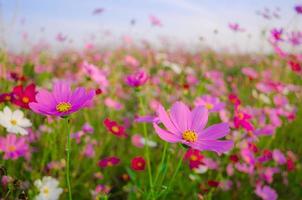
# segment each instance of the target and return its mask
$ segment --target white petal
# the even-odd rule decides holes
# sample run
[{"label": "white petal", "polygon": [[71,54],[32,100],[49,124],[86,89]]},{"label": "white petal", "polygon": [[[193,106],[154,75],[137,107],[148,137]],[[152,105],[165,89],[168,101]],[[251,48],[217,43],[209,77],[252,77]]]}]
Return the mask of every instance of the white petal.
[{"label": "white petal", "polygon": [[13,112],[12,117],[13,118],[17,120],[17,121],[23,118],[24,116],[23,112],[19,110],[17,110]]},{"label": "white petal", "polygon": [[12,112],[9,107],[6,106],[4,109],[4,114],[7,118],[11,118],[12,114]]},{"label": "white petal", "polygon": [[20,119],[18,122],[18,125],[22,127],[29,127],[33,124],[30,122],[31,121],[25,118],[22,118],[24,119]]}]

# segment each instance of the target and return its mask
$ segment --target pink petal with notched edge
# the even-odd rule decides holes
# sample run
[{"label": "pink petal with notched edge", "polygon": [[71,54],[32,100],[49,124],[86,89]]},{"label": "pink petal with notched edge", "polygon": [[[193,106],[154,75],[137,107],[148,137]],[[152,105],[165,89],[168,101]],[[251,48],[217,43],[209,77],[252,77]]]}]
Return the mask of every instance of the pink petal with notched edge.
[{"label": "pink petal with notched edge", "polygon": [[153,123],[153,126],[156,132],[160,138],[166,141],[171,143],[175,143],[181,141],[181,138],[179,136],[175,135],[174,134],[169,132],[162,129],[155,123]]},{"label": "pink petal with notched edge", "polygon": [[63,102],[68,102],[68,101],[71,96],[71,89],[70,84],[66,83],[61,82],[63,81],[59,81],[55,83],[53,87],[53,91],[52,93],[58,103]]},{"label": "pink petal with notched edge", "polygon": [[197,133],[201,133],[201,132],[206,125],[208,120],[208,111],[205,107],[201,106],[196,106],[191,113],[192,121],[192,125],[191,123],[190,129],[191,129],[197,132]]},{"label": "pink petal with notched edge", "polygon": [[57,103],[53,95],[53,94],[46,90],[40,90],[36,96],[36,101],[43,105],[44,106],[48,107],[52,107],[56,106]]},{"label": "pink petal with notched edge", "polygon": [[170,118],[168,114],[165,110],[162,105],[159,105],[157,111],[157,112],[159,119],[169,131],[178,135],[181,134],[180,130],[174,125]]},{"label": "pink petal with notched edge", "polygon": [[200,140],[195,142],[190,145],[191,147],[197,149],[201,151],[206,150],[210,151],[214,151],[217,153],[223,153],[228,151],[232,149],[234,144],[234,142],[230,140],[224,140],[222,141],[218,140]]},{"label": "pink petal with notched edge", "polygon": [[228,123],[220,123],[211,126],[207,128],[200,133],[198,137],[198,140],[213,140],[221,138],[228,134],[230,130],[229,127]]},{"label": "pink petal with notched edge", "polygon": [[192,119],[191,118],[191,113],[189,109],[184,103],[180,102],[177,102],[173,104],[173,105],[170,112],[170,116],[173,123],[180,131],[181,132],[183,132],[189,129],[190,128]]}]

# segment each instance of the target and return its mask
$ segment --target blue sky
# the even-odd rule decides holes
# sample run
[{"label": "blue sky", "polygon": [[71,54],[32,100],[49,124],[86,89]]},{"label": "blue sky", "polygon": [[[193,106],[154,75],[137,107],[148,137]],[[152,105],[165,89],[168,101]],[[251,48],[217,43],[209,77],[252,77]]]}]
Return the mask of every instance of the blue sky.
[{"label": "blue sky", "polygon": [[[159,37],[164,36],[169,39],[171,43],[180,43],[187,47],[202,45],[208,45],[214,48],[219,49],[235,44],[243,51],[257,51],[261,48],[267,49],[268,47],[260,36],[261,30],[273,27],[286,27],[294,29],[301,26],[302,16],[296,16],[293,8],[300,1],[288,0],[174,0],[88,0],[84,1],[74,0],[50,0],[46,1],[36,0],[0,0],[1,4],[1,27],[2,37],[5,41],[8,48],[19,51],[24,49],[36,42],[42,39],[46,40],[52,45],[54,49],[69,45],[77,47],[82,47],[95,34],[94,43],[98,45],[111,44],[115,44],[119,42],[122,35],[129,35],[137,40],[145,38],[156,43]],[[262,10],[266,7],[272,10],[279,6],[280,10],[281,19],[265,20],[255,14],[257,10]],[[237,22],[248,31],[242,33],[234,34],[229,30],[227,24],[230,22]],[[152,27],[147,19],[151,13],[161,19],[164,27]],[[67,36],[71,43],[61,44],[55,41],[55,36],[60,32]],[[92,15],[93,10],[100,7],[106,9],[101,15]],[[28,42],[22,41],[21,36],[25,31],[29,37]],[[113,34],[109,37],[104,35],[104,30],[108,30]],[[130,22],[131,18],[136,20],[136,25],[131,27]],[[216,28],[219,32],[217,35],[212,33]],[[199,41],[200,36],[204,38],[203,42]],[[42,26],[45,30],[41,31]],[[24,22],[23,26],[20,21]]]}]

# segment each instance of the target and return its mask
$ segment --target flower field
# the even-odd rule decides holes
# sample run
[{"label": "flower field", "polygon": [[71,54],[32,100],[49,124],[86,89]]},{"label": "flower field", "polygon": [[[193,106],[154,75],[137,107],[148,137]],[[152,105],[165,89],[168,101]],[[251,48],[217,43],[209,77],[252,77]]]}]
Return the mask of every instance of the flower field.
[{"label": "flower field", "polygon": [[[259,199],[268,200],[283,199],[298,200],[302,198],[302,173],[301,169],[302,141],[302,53],[294,50],[302,44],[301,32],[285,34],[285,30],[276,28],[267,32],[266,37],[272,51],[271,53],[236,54],[227,52],[217,52],[209,49],[192,52],[182,49],[154,48],[146,42],[139,46],[125,44],[113,49],[100,49],[92,45],[80,50],[68,49],[55,55],[42,48],[34,48],[27,53],[15,53],[1,49],[0,57],[0,199],[35,199],[40,200],[73,199],[77,200],[96,199],[197,199],[201,200],[220,199]],[[229,24],[229,28],[235,32],[243,31],[239,24]],[[155,27],[162,25],[160,20],[153,16],[149,18]],[[293,12],[301,16],[302,6],[297,6]],[[282,48],[284,43],[291,45],[292,49]]]}]

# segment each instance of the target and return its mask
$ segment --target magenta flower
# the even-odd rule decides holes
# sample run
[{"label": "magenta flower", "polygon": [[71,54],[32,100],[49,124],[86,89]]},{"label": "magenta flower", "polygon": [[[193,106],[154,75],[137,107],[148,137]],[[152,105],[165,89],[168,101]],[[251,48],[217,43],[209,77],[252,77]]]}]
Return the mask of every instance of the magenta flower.
[{"label": "magenta flower", "polygon": [[297,5],[296,7],[295,5],[295,10],[297,13],[298,14],[302,14],[302,5]]},{"label": "magenta flower", "polygon": [[273,157],[274,161],[281,165],[286,164],[287,160],[283,153],[279,150],[277,149],[276,148],[273,152]]},{"label": "magenta flower", "polygon": [[228,152],[233,146],[233,141],[229,140],[216,140],[223,137],[229,133],[229,127],[227,123],[216,124],[205,129],[204,129],[208,120],[208,112],[206,108],[202,106],[197,106],[191,112],[189,109],[183,102],[177,102],[173,104],[169,115],[165,110],[162,105],[159,105],[157,112],[159,120],[165,127],[167,130],[160,128],[156,122],[152,123],[159,137],[164,140],[171,143],[175,143],[180,142],[190,147],[201,151],[205,150],[214,151],[218,153]]},{"label": "magenta flower", "polygon": [[112,156],[108,156],[110,157],[106,157],[101,160],[98,162],[98,166],[102,168],[111,167],[115,165],[118,165],[120,163],[120,159],[118,157]]},{"label": "magenta flower", "polygon": [[6,138],[1,137],[0,140],[0,151],[4,152],[5,153],[3,158],[6,159],[10,159],[15,160],[19,158],[20,157],[24,157],[27,152],[28,152],[29,148],[28,143],[27,145],[26,140],[24,137],[16,138],[18,137],[14,134],[10,134],[5,137]]},{"label": "magenta flower", "polygon": [[148,78],[148,76],[146,72],[142,70],[139,71],[131,75],[127,76],[125,80],[126,84],[127,84],[132,87],[138,87],[145,84],[147,82]]},{"label": "magenta flower", "polygon": [[62,116],[66,116],[79,110],[84,107],[91,102],[95,94],[95,90],[88,91],[84,88],[78,88],[72,93],[69,83],[58,82],[54,84],[52,93],[46,90],[40,90],[36,96],[36,102],[29,103],[29,107],[35,112],[43,115]]},{"label": "magenta flower", "polygon": [[271,37],[274,43],[275,42],[283,41],[282,34],[283,34],[283,30],[282,28],[278,29],[277,28],[273,28],[270,33],[271,33]]},{"label": "magenta flower", "polygon": [[221,102],[220,102],[219,98],[208,95],[204,95],[200,97],[198,97],[195,101],[195,106],[203,106],[208,109],[209,112],[218,112],[224,108],[225,106],[225,104]]},{"label": "magenta flower", "polygon": [[235,32],[243,32],[246,30],[241,27],[240,26],[238,23],[229,23],[228,25],[231,30]]},{"label": "magenta flower", "polygon": [[261,187],[260,185],[257,185],[255,192],[257,196],[258,196],[264,200],[276,200],[278,196],[275,190],[270,187],[265,185],[266,186]]}]

